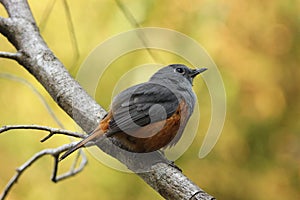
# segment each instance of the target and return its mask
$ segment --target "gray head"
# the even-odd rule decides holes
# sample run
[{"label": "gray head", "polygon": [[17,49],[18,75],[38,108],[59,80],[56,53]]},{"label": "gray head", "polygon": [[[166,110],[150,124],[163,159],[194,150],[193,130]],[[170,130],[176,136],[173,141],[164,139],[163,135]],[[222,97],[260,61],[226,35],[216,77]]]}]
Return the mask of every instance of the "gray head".
[{"label": "gray head", "polygon": [[191,69],[186,66],[182,64],[171,64],[161,69],[153,75],[150,79],[150,81],[168,82],[172,81],[171,82],[176,84],[179,83],[186,82],[190,83],[190,85],[191,87],[193,83],[193,79],[199,74],[207,70],[207,68],[193,69]]}]

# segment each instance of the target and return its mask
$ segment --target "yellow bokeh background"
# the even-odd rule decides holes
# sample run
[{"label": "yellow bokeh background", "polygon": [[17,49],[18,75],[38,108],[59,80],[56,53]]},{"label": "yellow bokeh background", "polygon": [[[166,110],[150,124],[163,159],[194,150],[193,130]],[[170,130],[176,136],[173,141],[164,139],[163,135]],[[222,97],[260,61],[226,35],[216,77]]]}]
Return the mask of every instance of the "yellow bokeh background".
[{"label": "yellow bokeh background", "polygon": [[[200,78],[196,80],[194,89],[199,99],[198,103],[201,109],[201,121],[196,138],[190,147],[176,163],[191,180],[218,199],[264,200],[269,199],[300,199],[300,51],[300,1],[292,0],[256,1],[247,1],[235,0],[231,1],[217,0],[164,1],[152,0],[148,1],[124,0],[123,3],[142,27],[158,27],[176,30],[194,39],[204,47],[216,63],[223,78],[227,96],[227,117],[221,137],[212,152],[201,160],[197,156],[210,120],[210,106],[209,97],[204,83]],[[35,18],[41,29],[41,33],[48,45],[74,76],[82,62],[96,46],[113,35],[133,29],[132,25],[114,1],[104,0],[68,1],[75,32],[69,30],[70,23],[66,14],[64,1],[57,0],[51,9],[52,1],[31,1],[29,3]],[[44,157],[25,172],[8,196],[9,200],[22,199],[111,199],[115,200],[128,199],[163,199],[148,186],[137,175],[116,171],[100,163],[88,154],[89,163],[82,173],[76,176],[55,184],[50,179],[53,163],[52,157]],[[2,75],[9,74],[23,78],[36,88],[44,97],[56,115],[62,122],[67,130],[82,131],[55,103],[43,88],[24,68],[13,61],[0,58],[0,117],[0,126],[12,124],[35,124],[58,127],[39,98],[28,85]],[[15,169],[37,152],[43,149],[56,147],[71,141],[65,136],[56,136],[44,143],[39,142],[46,134],[39,131],[18,130],[0,134],[0,187],[1,191],[15,172]],[[96,98],[97,102],[107,109],[111,100],[111,96],[114,85],[123,74],[134,67],[146,63],[155,62],[146,51],[139,51],[129,54],[112,63],[112,72],[108,71],[103,79],[107,86],[100,85]],[[180,57],[157,51],[155,54],[163,58],[166,63],[186,62]],[[0,51],[14,52],[15,48],[0,34]],[[75,33],[80,55],[76,56],[70,33]],[[71,164],[71,158],[61,163],[60,172],[67,171]],[[4,8],[0,6],[0,16],[6,16]],[[145,81],[149,74],[144,74]],[[45,18],[48,11],[50,16]]]}]

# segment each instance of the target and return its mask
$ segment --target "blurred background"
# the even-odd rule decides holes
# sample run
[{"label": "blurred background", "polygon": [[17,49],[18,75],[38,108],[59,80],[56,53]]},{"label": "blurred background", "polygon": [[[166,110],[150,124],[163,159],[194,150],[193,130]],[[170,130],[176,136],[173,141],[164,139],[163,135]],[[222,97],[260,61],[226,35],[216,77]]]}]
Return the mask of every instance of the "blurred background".
[{"label": "blurred background", "polygon": [[[44,1],[31,1],[29,3],[42,34],[50,48],[65,65],[74,78],[81,63],[97,45],[116,34],[135,28],[124,9],[131,14],[141,27],[160,27],[179,31],[194,39],[205,48],[217,65],[223,78],[227,96],[227,115],[222,135],[212,152],[201,160],[197,156],[210,120],[210,105],[209,96],[205,84],[200,78],[196,80],[194,89],[199,99],[198,104],[201,109],[201,118],[197,135],[190,147],[176,162],[186,175],[207,192],[219,199],[243,199],[248,200],[283,199],[300,199],[300,65],[300,1],[292,0],[257,1],[231,1],[215,0],[165,1],[151,0],[147,1],[125,0],[118,5],[116,1],[103,0],[73,1],[54,0]],[[162,199],[159,195],[134,174],[119,172],[100,163],[88,154],[89,164],[84,171],[76,176],[55,184],[50,181],[53,161],[50,157],[42,158],[26,171],[10,193],[7,199],[111,199],[115,200],[128,199]],[[0,58],[0,126],[12,124],[35,124],[59,127],[36,93],[30,87],[27,82],[39,91],[67,130],[82,131],[55,103],[37,81],[25,70],[15,62]],[[56,136],[44,143],[38,142],[47,134],[39,131],[18,130],[0,134],[0,187],[1,191],[15,172],[16,167],[20,166],[35,153],[43,149],[56,147],[71,141],[65,136]],[[112,90],[115,84],[122,75],[134,67],[146,63],[158,63],[145,51],[138,51],[129,54],[115,61],[105,77],[106,89],[100,84],[96,99],[98,103],[107,109],[111,100]],[[183,59],[165,52],[155,51],[154,54],[163,58],[166,63],[186,63]],[[14,48],[0,34],[0,50],[14,52]],[[60,173],[69,169],[72,159],[67,159],[61,166]],[[6,16],[4,8],[0,6],[0,16]],[[145,82],[151,74],[143,74]]]}]

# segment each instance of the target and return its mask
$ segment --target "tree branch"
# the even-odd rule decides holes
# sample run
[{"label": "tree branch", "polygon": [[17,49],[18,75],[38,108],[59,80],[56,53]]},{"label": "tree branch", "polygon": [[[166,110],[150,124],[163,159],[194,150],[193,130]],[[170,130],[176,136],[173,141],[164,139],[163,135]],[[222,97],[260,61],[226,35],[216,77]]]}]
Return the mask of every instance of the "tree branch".
[{"label": "tree branch", "polygon": [[[41,36],[31,13],[29,6],[25,0],[0,0],[5,7],[10,17],[0,21],[0,32],[14,45],[18,52],[22,52],[22,57],[17,61],[25,68],[41,83],[57,103],[68,115],[74,119],[83,130],[89,132],[97,126],[100,119],[106,114],[105,110],[98,105],[81,87],[70,75],[63,65],[47,46]],[[129,168],[139,172],[138,175],[166,199],[215,199],[206,193],[175,168],[166,163],[158,162],[154,162],[150,159],[158,157],[155,153],[146,159],[142,155],[134,154],[130,154],[113,145],[112,141],[106,138],[96,145],[104,151],[108,153],[122,162]],[[149,168],[149,160],[152,161],[149,171],[141,171],[133,169]],[[60,148],[66,148],[67,144]]]},{"label": "tree branch", "polygon": [[[75,168],[76,162],[73,166],[70,171],[58,177],[57,178],[58,160],[60,153],[61,153],[69,149],[76,144],[76,142],[72,142],[74,143],[67,144],[54,149],[46,149],[41,151],[37,153],[22,165],[16,169],[16,174],[13,176],[5,187],[1,195],[0,196],[0,200],[4,200],[7,195],[12,188],[17,182],[20,177],[27,168],[29,167],[40,158],[46,155],[51,155],[54,159],[54,167],[52,175],[52,180],[55,182],[62,180],[68,177],[73,176],[81,171],[87,163],[87,160],[85,156],[83,156],[80,164],[78,168],[76,170]],[[77,159],[74,161],[77,162]]]},{"label": "tree branch", "polygon": [[54,128],[45,126],[35,125],[7,125],[0,128],[0,134],[7,131],[11,130],[22,129],[26,129],[39,130],[46,131],[50,132],[46,137],[41,140],[42,143],[51,137],[56,134],[60,134],[74,137],[79,138],[85,138],[86,136],[86,134],[76,133],[71,131],[59,129],[58,128]]}]

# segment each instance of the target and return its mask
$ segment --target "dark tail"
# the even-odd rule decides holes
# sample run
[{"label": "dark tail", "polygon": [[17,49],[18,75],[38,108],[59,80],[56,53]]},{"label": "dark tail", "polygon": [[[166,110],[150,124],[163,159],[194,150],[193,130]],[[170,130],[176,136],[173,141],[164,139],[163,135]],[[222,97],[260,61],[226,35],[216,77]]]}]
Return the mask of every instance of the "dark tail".
[{"label": "dark tail", "polygon": [[66,152],[61,156],[59,160],[60,160],[60,161],[64,159],[72,153],[82,147],[87,143],[90,141],[94,140],[98,138],[103,135],[103,133],[100,129],[96,129],[96,130],[92,132],[89,136],[79,142],[73,147]]}]

